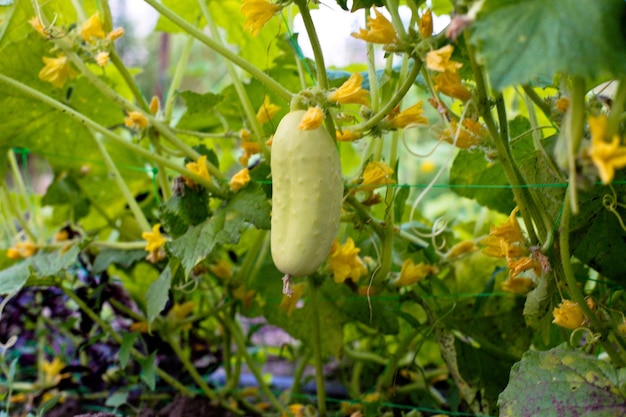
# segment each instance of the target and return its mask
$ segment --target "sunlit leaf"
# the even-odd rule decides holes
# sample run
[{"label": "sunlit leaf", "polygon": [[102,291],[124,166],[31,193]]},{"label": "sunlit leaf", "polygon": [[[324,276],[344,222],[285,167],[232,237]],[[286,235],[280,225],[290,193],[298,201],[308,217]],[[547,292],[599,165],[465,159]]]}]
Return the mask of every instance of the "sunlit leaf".
[{"label": "sunlit leaf", "polygon": [[623,21],[626,5],[622,0],[593,1],[581,2],[577,0],[487,0],[472,29],[471,41],[477,46],[477,57],[486,66],[493,88],[500,90],[509,85],[530,83],[537,77],[551,78],[558,72],[585,77],[594,80],[606,80],[610,78],[623,76],[626,71],[626,55],[620,52],[626,50],[626,37]]}]

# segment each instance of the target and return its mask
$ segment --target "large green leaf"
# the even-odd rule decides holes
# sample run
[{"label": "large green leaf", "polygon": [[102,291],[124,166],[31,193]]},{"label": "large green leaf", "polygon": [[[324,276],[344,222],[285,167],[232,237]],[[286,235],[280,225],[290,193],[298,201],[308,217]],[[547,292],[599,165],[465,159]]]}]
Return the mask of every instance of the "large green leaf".
[{"label": "large green leaf", "polygon": [[626,3],[622,0],[587,1],[573,0],[486,0],[482,10],[472,28],[471,40],[477,47],[477,57],[487,68],[492,87],[498,90],[510,85],[528,83],[539,77],[552,78],[555,73],[562,72],[595,80],[602,80],[622,76],[626,71],[626,41],[623,22]]},{"label": "large green leaf", "polygon": [[546,352],[528,351],[520,361],[513,366],[508,385],[499,397],[500,417],[529,417],[533,416],[552,417],[610,417],[626,415],[626,398],[623,391],[623,381],[618,371],[609,363],[563,344]]}]

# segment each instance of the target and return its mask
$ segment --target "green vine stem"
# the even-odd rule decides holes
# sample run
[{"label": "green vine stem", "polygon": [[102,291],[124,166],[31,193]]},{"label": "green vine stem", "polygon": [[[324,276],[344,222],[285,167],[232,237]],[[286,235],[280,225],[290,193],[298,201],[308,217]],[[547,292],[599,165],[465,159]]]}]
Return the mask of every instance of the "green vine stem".
[{"label": "green vine stem", "polygon": [[[488,104],[487,88],[482,70],[476,60],[474,48],[469,41],[467,33],[465,35],[471,66],[475,77],[476,85],[477,103],[479,111],[486,125],[498,153],[498,157],[502,165],[508,181],[513,186],[512,190],[531,242],[538,242],[537,234],[535,231],[535,225],[532,220],[534,218],[541,219],[539,212],[536,208],[526,188],[521,186],[525,183],[516,168],[507,138],[502,136],[495,123]],[[536,225],[542,229],[544,228],[542,221],[538,221]],[[539,235],[546,236],[546,233],[539,231]]]},{"label": "green vine stem", "polygon": [[328,90],[328,82],[324,57],[315,26],[312,19],[307,3],[307,0],[293,0],[299,10],[307,33],[310,41],[316,65],[318,86],[324,90]]},{"label": "green vine stem", "polygon": [[[202,391],[204,395],[214,402],[219,402],[222,406],[226,406],[232,412],[236,411],[232,408],[219,399],[216,393],[209,387],[207,383],[198,372],[189,359],[188,355],[181,349],[178,342],[170,335],[164,335],[165,339],[183,365],[184,369],[188,372],[194,381]],[[241,412],[237,413],[241,415]]]},{"label": "green vine stem", "polygon": [[163,113],[164,122],[169,125],[171,121],[175,105],[178,90],[182,82],[195,38],[189,35],[181,51],[177,61],[173,76],[168,89],[164,104]]},{"label": "green vine stem", "polygon": [[406,40],[407,36],[406,31],[403,24],[398,11],[399,9],[399,2],[396,0],[386,0],[385,2],[392,19],[392,23],[399,37],[402,41]]},{"label": "green vine stem", "polygon": [[565,120],[564,138],[567,142],[568,167],[569,171],[569,184],[568,188],[572,213],[578,214],[577,168],[576,161],[579,149],[583,136],[585,120],[585,92],[586,94],[585,80],[579,76],[571,76],[571,83],[572,87],[570,103]]},{"label": "green vine stem", "polygon": [[[269,150],[264,145],[263,134],[263,130],[259,122],[256,117],[256,112],[252,105],[248,94],[243,83],[232,62],[226,59],[225,65],[245,114],[247,122],[258,142],[265,158],[269,161]],[[198,2],[205,18],[207,22],[215,43],[216,42],[225,48],[223,40],[209,10],[205,0],[199,0]]]},{"label": "green vine stem", "polygon": [[531,99],[534,104],[541,110],[548,119],[550,119],[551,113],[551,109],[549,104],[539,96],[532,86],[528,85],[523,85],[522,87],[524,92],[525,92],[527,97]]},{"label": "green vine stem", "polygon": [[405,96],[406,94],[412,86],[420,71],[422,66],[422,62],[414,60],[411,69],[401,85],[391,98],[380,109],[377,113],[367,120],[359,124],[344,129],[354,131],[366,131],[372,129],[386,117]]},{"label": "green vine stem", "polygon": [[[84,312],[105,332],[118,344],[121,345],[123,341],[123,337],[115,331],[108,322],[103,319],[86,304],[73,290],[69,289],[62,285],[59,285],[59,287],[67,297],[77,304],[80,309]],[[188,388],[182,384],[180,382],[157,366],[155,366],[155,371],[158,376],[178,391],[185,396],[193,397],[193,393]],[[135,348],[131,348],[130,351],[131,356],[137,360],[141,361],[146,359],[145,355],[144,355]]]},{"label": "green vine stem", "polygon": [[272,392],[262,375],[254,360],[248,351],[245,340],[238,323],[232,320],[226,315],[223,316],[224,323],[230,330],[238,350],[238,354],[243,356],[250,370],[254,376],[258,384],[260,389],[274,408],[283,413],[289,417],[294,417],[293,413],[283,404],[280,402]]},{"label": "green vine stem", "polygon": [[317,392],[318,416],[323,417],[327,416],[326,403],[326,396],[323,364],[323,360],[320,321],[319,289],[318,285],[315,281],[315,277],[309,277],[310,297],[313,321],[312,322],[312,345],[315,368],[315,376]]},{"label": "green vine stem", "polygon": [[71,108],[48,96],[22,83],[0,73],[0,82],[17,89],[23,93],[46,104],[67,115],[76,121],[111,139],[114,143],[123,147],[134,153],[143,157],[157,164],[161,164],[166,167],[175,171],[191,179],[204,187],[209,191],[219,197],[223,197],[224,193],[209,180],[209,181],[193,172],[169,160],[141,147],[131,143],[121,136],[116,134]]},{"label": "green vine stem", "polygon": [[570,297],[577,303],[595,331],[600,332],[602,336],[601,341],[603,347],[617,368],[626,366],[626,362],[613,346],[606,338],[607,333],[606,328],[587,304],[584,296],[577,283],[571,261],[570,244],[570,221],[572,212],[570,204],[571,200],[569,196],[570,190],[568,187],[564,201],[564,207],[561,215],[559,245],[563,272]]},{"label": "green vine stem", "polygon": [[[34,233],[28,229],[24,229],[26,233],[33,241],[34,244],[36,240],[34,237],[35,234],[41,238],[42,234],[40,228],[40,219],[38,206],[34,200],[34,195],[27,189],[28,177],[28,167],[24,165],[24,176],[26,176],[26,181],[24,180],[19,167],[13,150],[9,150],[8,155],[7,153],[9,163],[15,184],[20,195],[22,195],[28,206],[28,210],[31,215],[32,221],[35,231]],[[23,163],[26,163],[26,157],[23,158]]]},{"label": "green vine stem", "polygon": [[163,16],[210,48],[247,72],[270,89],[287,102],[291,102],[292,94],[279,83],[275,80],[240,56],[223,46],[179,16],[157,0],[143,0],[160,13]]},{"label": "green vine stem", "polygon": [[151,230],[151,226],[132,193],[126,184],[121,174],[96,132],[90,131],[93,140],[105,163],[117,186],[121,192],[125,200],[139,225],[144,232],[147,232]]},{"label": "green vine stem", "polygon": [[133,96],[140,107],[143,111],[147,112],[149,111],[148,104],[144,96],[139,89],[132,75],[124,64],[120,57],[115,48],[111,48],[110,55],[110,59],[113,64],[130,90]]},{"label": "green vine stem", "polygon": [[9,215],[16,219],[29,239],[34,243],[37,242],[37,236],[33,233],[28,224],[24,219],[20,213],[19,209],[16,207],[15,203],[11,197],[10,193],[6,184],[3,180],[0,186],[2,190],[5,197],[3,200],[6,204],[6,206],[9,212]]}]

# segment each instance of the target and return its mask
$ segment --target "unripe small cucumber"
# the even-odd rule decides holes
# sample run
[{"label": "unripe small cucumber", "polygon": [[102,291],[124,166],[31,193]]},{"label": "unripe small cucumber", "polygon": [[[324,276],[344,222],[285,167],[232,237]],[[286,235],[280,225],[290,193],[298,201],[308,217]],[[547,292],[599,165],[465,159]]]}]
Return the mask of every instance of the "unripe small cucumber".
[{"label": "unripe small cucumber", "polygon": [[336,145],[328,132],[323,126],[310,130],[301,130],[297,128],[306,111],[297,110],[289,113],[281,120],[272,140],[271,155],[272,191],[271,250],[273,260],[277,268],[286,275],[297,277],[306,276],[317,270],[327,257],[339,227],[343,193],[343,181],[340,159]]}]

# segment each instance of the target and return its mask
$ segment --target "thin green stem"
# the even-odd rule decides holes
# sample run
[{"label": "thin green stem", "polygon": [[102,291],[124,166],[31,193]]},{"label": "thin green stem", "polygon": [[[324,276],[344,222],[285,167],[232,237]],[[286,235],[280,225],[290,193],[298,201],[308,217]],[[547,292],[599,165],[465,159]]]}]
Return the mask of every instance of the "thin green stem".
[{"label": "thin green stem", "polygon": [[28,181],[28,173],[27,158],[25,154],[22,154],[23,170],[26,182],[22,176],[22,172],[19,167],[16,159],[14,151],[10,150],[8,153],[8,160],[19,195],[21,195],[27,204],[27,209],[31,217],[31,223],[34,227],[34,232],[37,236],[42,237],[40,225],[40,213],[38,203],[36,205],[34,193],[27,189]]},{"label": "thin green stem", "polygon": [[48,96],[22,83],[0,73],[0,82],[4,83],[12,87],[17,89],[23,93],[48,105],[66,114],[76,121],[107,137],[117,144],[142,157],[173,170],[191,179],[204,187],[212,193],[220,197],[225,195],[221,189],[217,188],[211,181],[171,161],[145,149],[129,142],[124,138],[116,134],[71,108]]},{"label": "thin green stem", "polygon": [[27,222],[23,218],[10,195],[8,188],[5,182],[3,181],[0,186],[4,194],[5,198],[3,199],[9,212],[9,215],[13,217],[19,223],[27,237],[34,243],[37,242],[37,238],[30,228]]},{"label": "thin green stem", "polygon": [[250,63],[248,61],[217,42],[172,11],[157,0],[143,0],[160,13],[163,16],[210,48],[247,72],[262,83],[269,89],[273,90],[276,94],[287,102],[291,102],[292,94],[278,82]]},{"label": "thin green stem", "polygon": [[[60,288],[66,296],[72,300],[84,312],[105,332],[118,344],[121,345],[123,341],[122,336],[117,333],[108,322],[103,319],[95,312],[72,290],[61,285]],[[155,371],[157,375],[167,383],[180,392],[182,395],[192,397],[193,393],[185,386],[162,369],[155,365]],[[144,360],[147,358],[143,354],[134,348],[130,348],[130,355],[137,360]]]},{"label": "thin green stem", "polygon": [[90,131],[92,138],[108,169],[132,213],[143,231],[148,232],[151,230],[151,226],[130,190],[126,184],[122,176],[108,152],[95,132]]},{"label": "thin green stem", "polygon": [[600,321],[593,310],[588,306],[584,296],[578,285],[574,273],[573,267],[571,262],[570,243],[570,223],[572,211],[571,208],[571,200],[567,194],[571,193],[568,187],[565,197],[561,217],[559,243],[561,260],[563,273],[567,286],[567,290],[570,296],[579,306],[594,330],[602,334],[601,343],[607,353],[617,367],[624,367],[626,363],[607,338],[607,329]]},{"label": "thin green stem", "polygon": [[327,416],[326,403],[326,398],[325,381],[323,365],[323,360],[321,338],[320,317],[321,317],[319,301],[319,289],[313,278],[309,278],[309,282],[311,306],[313,319],[312,326],[312,345],[315,368],[315,376],[317,392],[318,416],[323,417]]},{"label": "thin green stem", "polygon": [[288,402],[290,403],[294,400],[294,395],[299,393],[301,390],[301,386],[303,378],[304,372],[309,362],[311,355],[312,355],[311,350],[307,349],[300,359],[294,371],[293,376],[293,384],[290,391],[290,397]]},{"label": "thin green stem", "polygon": [[[269,161],[269,151],[264,144],[263,135],[263,130],[256,116],[256,112],[252,105],[250,98],[246,90],[242,80],[232,62],[227,60],[225,64],[238,97],[239,101],[243,108],[248,124],[259,144],[265,158]],[[204,0],[199,0],[199,5],[208,24],[214,41],[225,47],[217,26],[214,21],[206,3]]]},{"label": "thin green stem", "polygon": [[324,57],[315,26],[312,19],[307,3],[307,0],[294,0],[294,2],[297,6],[299,10],[307,33],[310,41],[316,65],[318,86],[324,90],[328,90],[328,82]]},{"label": "thin green stem", "polygon": [[529,99],[530,98],[535,105],[543,112],[545,116],[549,119],[551,115],[551,109],[549,104],[538,95],[534,88],[528,85],[521,86]]},{"label": "thin green stem", "polygon": [[164,122],[169,125],[171,121],[175,105],[177,95],[176,92],[179,89],[182,82],[195,38],[189,34],[185,43],[184,44],[177,61],[173,76],[169,86],[165,100],[163,112]]},{"label": "thin green stem", "polygon": [[148,104],[144,96],[141,92],[132,75],[124,64],[116,50],[112,49],[110,53],[110,59],[113,64],[116,68],[138,104],[143,111],[148,112]]},{"label": "thin green stem", "polygon": [[[217,402],[221,402],[218,396],[209,386],[196,369],[189,359],[188,355],[183,351],[176,340],[169,335],[167,335],[166,340],[186,370],[194,381],[206,396],[212,401]],[[228,410],[233,411],[232,406]]]},{"label": "thin green stem", "polygon": [[387,101],[377,113],[367,120],[359,124],[353,126],[346,130],[363,131],[372,129],[386,117],[405,96],[406,94],[412,86],[420,71],[422,63],[417,61],[413,61],[413,65],[407,76],[401,85],[391,98]]},{"label": "thin green stem", "polygon": [[401,18],[399,12],[399,4],[397,0],[386,0],[387,8],[391,16],[391,20],[394,27],[398,35],[401,40],[406,40],[407,34],[405,29]]},{"label": "thin green stem", "polygon": [[245,340],[238,323],[232,320],[228,317],[224,315],[223,319],[225,324],[230,330],[238,350],[238,354],[243,356],[250,370],[254,376],[258,384],[261,391],[266,396],[268,401],[279,411],[290,417],[294,417],[293,413],[283,404],[275,396],[265,381],[262,374],[247,349]]},{"label": "thin green stem", "polygon": [[572,84],[572,91],[567,116],[565,120],[566,126],[565,128],[567,144],[569,176],[569,184],[568,188],[571,201],[571,209],[573,214],[578,214],[577,168],[576,160],[583,136],[585,119],[584,115],[585,111],[585,80],[579,76],[572,76],[571,80]]}]

